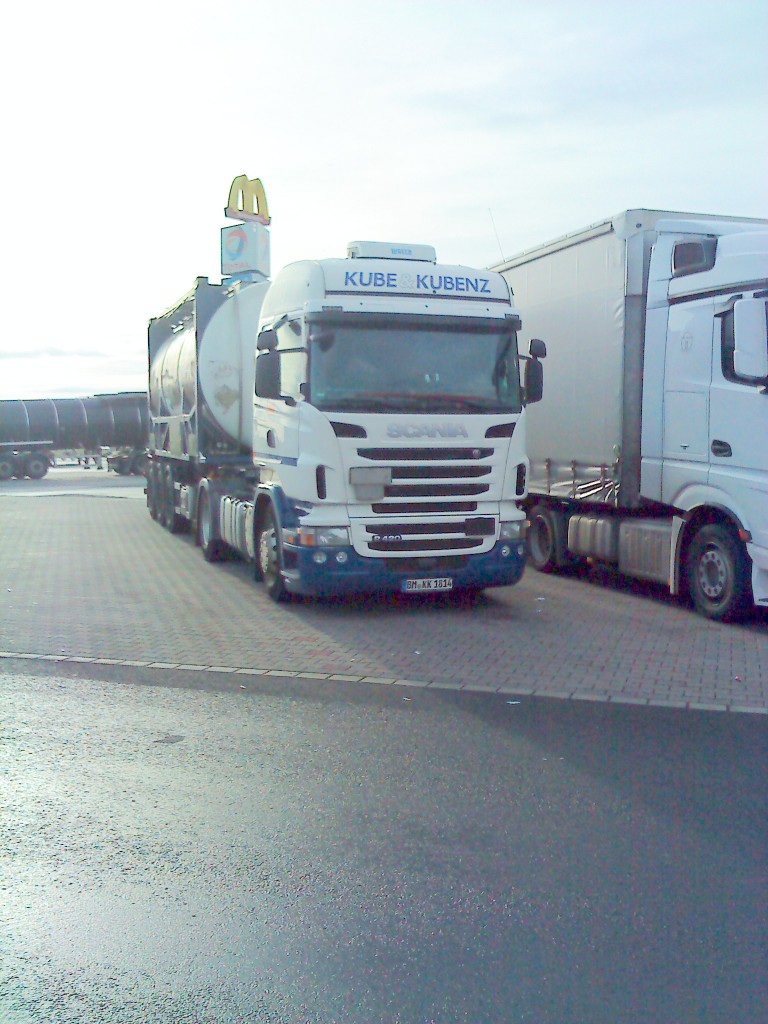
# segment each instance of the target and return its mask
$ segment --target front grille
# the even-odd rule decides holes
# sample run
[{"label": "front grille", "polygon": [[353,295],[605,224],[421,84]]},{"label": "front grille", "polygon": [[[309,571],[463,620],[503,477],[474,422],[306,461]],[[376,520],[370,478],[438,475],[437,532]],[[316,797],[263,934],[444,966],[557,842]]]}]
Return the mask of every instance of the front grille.
[{"label": "front grille", "polygon": [[362,458],[375,461],[386,462],[411,461],[458,461],[462,460],[475,462],[490,457],[495,449],[489,447],[483,448],[438,448],[358,448],[357,453]]},{"label": "front grille", "polygon": [[374,513],[382,515],[387,515],[405,513],[428,514],[437,513],[473,512],[477,510],[477,502],[375,502],[371,507]]},{"label": "front grille", "polygon": [[477,517],[456,521],[423,523],[416,523],[405,520],[365,525],[365,545],[371,552],[403,553],[416,552],[435,553],[454,552],[480,548],[485,544],[484,538],[495,537],[495,520],[491,517]]},{"label": "front grille", "polygon": [[396,466],[392,468],[392,480],[418,479],[461,479],[476,478],[489,475],[492,471],[492,466],[430,466]]},{"label": "front grille", "polygon": [[482,484],[462,484],[387,485],[384,489],[384,497],[443,497],[459,497],[472,496],[486,493],[489,489],[488,485]]},{"label": "front grille", "polygon": [[398,539],[372,540],[368,542],[368,547],[371,551],[392,553],[421,551],[426,552],[450,552],[481,547],[484,542],[482,538],[453,537],[451,538],[424,538],[416,540]]},{"label": "front grille", "polygon": [[[463,557],[460,553],[485,551],[491,548],[498,528],[494,516],[470,516],[478,511],[480,500],[500,488],[498,478],[505,468],[492,458],[497,450],[493,447],[443,446],[438,444],[428,447],[359,447],[357,454],[363,465],[386,468],[389,481],[379,486],[379,498],[369,506],[375,519],[362,526],[356,536],[355,545],[374,556],[402,554],[403,559],[395,559],[400,565],[417,553],[440,560]],[[431,514],[441,516],[441,522],[409,522],[407,517],[422,518]]]},{"label": "front grille", "polygon": [[429,535],[466,533],[465,523],[449,522],[421,523],[392,523],[369,525],[365,526],[365,532],[376,537],[393,534],[422,535]]}]

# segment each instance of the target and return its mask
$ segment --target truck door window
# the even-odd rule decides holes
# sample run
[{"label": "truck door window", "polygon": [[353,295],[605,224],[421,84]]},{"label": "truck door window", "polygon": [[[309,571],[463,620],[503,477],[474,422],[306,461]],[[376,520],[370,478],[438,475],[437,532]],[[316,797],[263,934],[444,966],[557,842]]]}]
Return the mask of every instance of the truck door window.
[{"label": "truck door window", "polygon": [[306,348],[302,347],[301,326],[297,320],[291,320],[277,328],[278,349],[280,360],[280,394],[298,400],[303,397],[302,385],[307,381],[307,355]]},{"label": "truck door window", "polygon": [[701,240],[677,242],[673,247],[672,264],[672,276],[676,278],[710,270],[715,266],[717,239],[713,237],[708,237]]},{"label": "truck door window", "polygon": [[[741,331],[749,330],[757,333],[759,337],[748,339],[750,346],[761,350],[760,355],[765,352],[768,361],[768,319],[765,299],[738,296],[727,310],[719,315],[721,322],[721,365],[724,378],[734,383],[752,385],[765,384],[765,376],[754,376],[736,372],[735,357],[737,342],[737,319],[741,321],[738,326]],[[757,316],[737,318],[737,307],[741,311],[742,304],[749,304],[751,313],[756,311],[751,308],[756,307]],[[755,361],[765,363],[760,358]]]}]

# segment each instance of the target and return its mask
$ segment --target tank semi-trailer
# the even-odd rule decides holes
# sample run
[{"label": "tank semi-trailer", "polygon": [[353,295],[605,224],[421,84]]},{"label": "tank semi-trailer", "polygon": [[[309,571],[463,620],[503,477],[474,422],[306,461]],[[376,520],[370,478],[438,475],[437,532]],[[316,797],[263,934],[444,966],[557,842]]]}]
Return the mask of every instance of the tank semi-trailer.
[{"label": "tank semi-trailer", "polygon": [[102,446],[122,446],[144,450],[148,431],[148,403],[146,393],[127,392],[110,395],[99,395],[91,397],[0,401],[0,480],[26,476],[36,480],[42,478],[54,463],[56,452],[69,449],[82,449],[88,452],[99,452]]},{"label": "tank semi-trailer", "polygon": [[530,559],[542,572],[552,571],[578,558],[609,564],[628,576],[662,583],[674,594],[688,594],[699,612],[714,620],[732,620],[753,606],[768,607],[768,221],[643,210],[632,210],[520,255],[494,268],[510,282],[528,332],[543,333],[551,350],[546,397],[529,419],[530,490],[525,503],[530,521],[528,540]]},{"label": "tank semi-trailer", "polygon": [[543,342],[532,341],[521,389],[517,341],[520,324],[503,277],[491,272],[437,264],[432,247],[368,242],[351,243],[347,258],[296,262],[279,273],[275,280],[226,280],[216,285],[201,277],[183,300],[149,324],[150,436],[148,503],[151,514],[172,532],[191,523],[205,558],[212,561],[231,548],[250,561],[274,601],[291,594],[326,595],[383,592],[428,593],[514,584],[524,571],[524,515],[519,503],[526,496],[525,405],[541,397]]}]

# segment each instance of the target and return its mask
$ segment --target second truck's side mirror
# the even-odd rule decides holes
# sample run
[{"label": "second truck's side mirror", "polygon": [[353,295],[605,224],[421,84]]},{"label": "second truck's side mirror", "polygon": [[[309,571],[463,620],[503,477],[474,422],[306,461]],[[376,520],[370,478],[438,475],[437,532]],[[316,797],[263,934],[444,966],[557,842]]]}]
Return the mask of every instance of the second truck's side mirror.
[{"label": "second truck's side mirror", "polygon": [[546,356],[546,345],[541,339],[533,338],[530,343],[529,350],[530,355],[525,359],[524,376],[524,385],[526,406],[541,401],[543,395],[543,367],[540,360]]},{"label": "second truck's side mirror", "polygon": [[276,399],[280,397],[280,360],[279,353],[274,350],[263,350],[257,356],[255,366],[255,393],[257,397]]}]

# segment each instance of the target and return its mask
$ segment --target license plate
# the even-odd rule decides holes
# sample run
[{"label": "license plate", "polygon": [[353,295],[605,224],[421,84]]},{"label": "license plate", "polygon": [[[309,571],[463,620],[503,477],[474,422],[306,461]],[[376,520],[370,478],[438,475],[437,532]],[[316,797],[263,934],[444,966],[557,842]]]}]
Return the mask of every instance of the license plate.
[{"label": "license plate", "polygon": [[452,590],[453,586],[453,582],[452,578],[427,578],[423,579],[408,579],[402,582],[402,591],[406,593],[415,592]]}]

